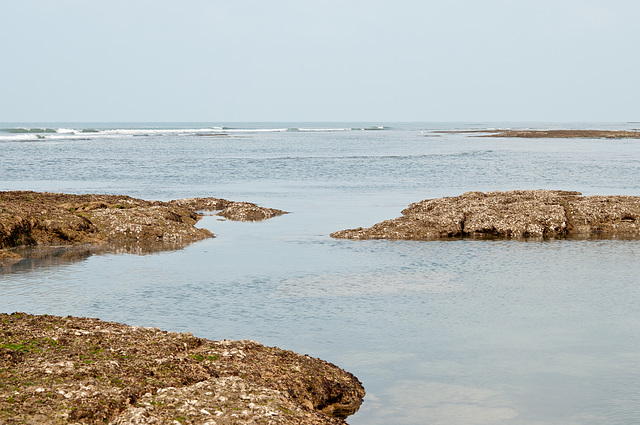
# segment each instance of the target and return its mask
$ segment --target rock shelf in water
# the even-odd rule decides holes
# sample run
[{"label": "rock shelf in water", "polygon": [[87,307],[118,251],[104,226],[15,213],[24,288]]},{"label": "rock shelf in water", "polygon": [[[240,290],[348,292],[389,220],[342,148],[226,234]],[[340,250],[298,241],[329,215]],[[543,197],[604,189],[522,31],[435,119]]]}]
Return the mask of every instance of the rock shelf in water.
[{"label": "rock shelf in water", "polygon": [[211,231],[193,226],[202,217],[196,212],[201,210],[218,211],[219,215],[231,220],[248,221],[262,220],[286,213],[280,210],[262,207],[246,202],[236,202],[215,198],[195,198],[176,200],[167,202],[143,200],[119,195],[80,195],[23,191],[0,192],[0,259],[10,259],[17,255],[1,249],[29,245],[68,245],[88,243],[97,244],[118,242],[123,243],[152,241],[178,247],[202,239],[213,237]]},{"label": "rock shelf in water", "polygon": [[464,237],[537,238],[572,237],[640,237],[640,197],[630,196],[583,196],[578,192],[551,190],[518,190],[520,191],[468,192],[460,196],[424,200],[410,205],[398,218],[381,222],[371,227],[345,230],[332,233],[330,237],[354,239],[391,239],[428,240]]},{"label": "rock shelf in water", "polygon": [[437,131],[433,133],[459,133],[478,134],[482,137],[524,138],[555,138],[564,139],[573,138],[606,139],[640,139],[640,130],[587,130],[583,129],[575,130],[561,129],[559,130],[467,130]]},{"label": "rock shelf in water", "polygon": [[28,315],[24,313],[0,314],[0,423],[7,424],[132,424],[224,424],[247,423],[284,424],[345,424],[344,418],[358,410],[365,394],[363,386],[355,376],[325,361],[278,348],[266,347],[254,341],[214,341],[198,338],[188,333],[172,333],[153,328],[134,327],[87,318]]}]

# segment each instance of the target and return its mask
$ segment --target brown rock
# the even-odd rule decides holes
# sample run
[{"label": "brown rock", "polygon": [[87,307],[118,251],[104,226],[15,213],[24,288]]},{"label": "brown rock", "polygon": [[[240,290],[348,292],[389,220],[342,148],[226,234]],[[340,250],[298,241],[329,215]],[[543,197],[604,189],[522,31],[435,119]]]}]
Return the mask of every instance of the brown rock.
[{"label": "brown rock", "polygon": [[26,315],[22,313],[0,314],[0,423],[7,424],[99,424],[207,424],[258,423],[281,424],[345,424],[343,418],[357,411],[366,393],[360,382],[354,376],[327,362],[277,348],[265,347],[253,341],[212,341],[195,337],[191,334],[171,333],[152,328],[134,327],[87,318]]},{"label": "brown rock", "polygon": [[13,263],[20,260],[21,256],[18,254],[4,249],[0,249],[0,265],[9,264]]},{"label": "brown rock", "polygon": [[477,134],[481,137],[527,138],[579,138],[602,139],[640,139],[640,131],[636,130],[587,130],[583,129],[573,130],[562,129],[558,130],[467,130],[437,131],[433,133],[452,134]]},{"label": "brown rock", "polygon": [[217,214],[231,220],[240,221],[259,221],[271,218],[285,213],[284,211],[260,207],[256,206],[255,204],[243,202],[235,202],[228,206]]},{"label": "brown rock", "polygon": [[505,130],[496,132],[487,131],[491,133],[483,137],[497,137],[520,138],[595,138],[618,139],[640,139],[640,131],[610,130],[521,130]]},{"label": "brown rock", "polygon": [[195,211],[204,210],[220,210],[228,218],[234,220],[262,220],[286,213],[283,211],[260,207],[253,204],[214,198],[195,198],[166,202],[150,201],[115,195],[79,195],[15,191],[0,193],[0,248],[28,245],[68,245],[84,243],[96,244],[109,242],[154,241],[175,245],[182,245],[213,236],[212,232],[193,226],[202,217]]},{"label": "brown rock", "polygon": [[462,237],[542,238],[547,237],[640,237],[640,198],[631,196],[596,196],[584,197],[578,192],[543,190],[525,190],[501,192],[469,192],[457,197],[424,200],[413,204],[403,211],[401,217],[376,224],[372,227],[338,231],[330,235],[335,238],[364,239],[404,239],[423,240]]},{"label": "brown rock", "polygon": [[182,206],[195,211],[219,211],[217,215],[236,221],[259,221],[268,219],[283,214],[287,214],[287,212],[276,209],[260,207],[255,204],[246,202],[237,202],[214,198],[190,198],[174,201],[170,201],[171,204]]}]

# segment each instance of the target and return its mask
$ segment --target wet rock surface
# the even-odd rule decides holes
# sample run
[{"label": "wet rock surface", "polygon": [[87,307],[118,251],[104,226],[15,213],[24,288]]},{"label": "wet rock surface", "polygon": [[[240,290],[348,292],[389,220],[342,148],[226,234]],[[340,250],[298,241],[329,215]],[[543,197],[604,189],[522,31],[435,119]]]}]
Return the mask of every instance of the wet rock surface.
[{"label": "wet rock surface", "polygon": [[[209,230],[194,227],[195,223],[202,217],[196,211],[219,211],[218,214],[232,220],[247,221],[265,220],[286,213],[280,210],[260,207],[252,203],[230,201],[216,198],[195,198],[165,202],[144,200],[118,195],[79,195],[22,191],[0,192],[0,250],[17,246],[50,245],[100,244],[110,242],[130,243],[161,242],[171,249],[214,236]],[[10,258],[10,253],[0,254],[0,260]]]},{"label": "wet rock surface", "polygon": [[275,217],[284,214],[288,213],[281,210],[270,208],[260,207],[252,203],[231,201],[215,198],[189,198],[185,199],[169,201],[169,204],[196,211],[219,211],[216,215],[224,217],[230,220],[239,221],[260,221]]},{"label": "wet rock surface", "polygon": [[358,410],[365,394],[364,388],[354,376],[325,361],[277,348],[266,347],[252,341],[211,341],[188,334],[166,332],[158,329],[135,327],[88,318],[27,315],[22,312],[9,315],[0,313],[0,423],[7,424],[183,424],[224,424],[247,423],[282,424],[345,424],[344,418]]},{"label": "wet rock surface", "polygon": [[628,196],[583,196],[578,192],[547,190],[524,190],[499,192],[469,192],[460,196],[424,200],[410,205],[398,218],[381,222],[369,228],[361,228],[338,231],[330,235],[335,238],[362,239],[394,239],[427,240],[466,237],[486,238],[490,237],[509,238],[606,237],[640,237],[640,197]]}]

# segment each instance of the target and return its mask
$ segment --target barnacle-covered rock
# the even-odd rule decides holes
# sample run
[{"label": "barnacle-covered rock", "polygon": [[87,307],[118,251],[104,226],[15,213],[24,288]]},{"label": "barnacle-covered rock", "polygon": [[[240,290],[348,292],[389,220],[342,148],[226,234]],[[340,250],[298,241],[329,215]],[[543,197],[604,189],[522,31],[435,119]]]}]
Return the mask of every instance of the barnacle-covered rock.
[{"label": "barnacle-covered rock", "polygon": [[365,394],[362,384],[351,374],[325,361],[278,348],[264,346],[254,341],[212,341],[196,337],[188,333],[172,333],[153,328],[135,327],[88,318],[27,315],[23,313],[0,314],[0,423],[7,424],[142,424],[225,424],[242,423],[334,425],[344,424],[344,418],[358,410]]},{"label": "barnacle-covered rock", "polygon": [[640,237],[640,197],[628,196],[583,196],[578,192],[551,190],[518,190],[520,191],[468,192],[460,196],[424,200],[410,205],[398,218],[381,222],[369,228],[360,228],[340,231],[330,234],[335,238],[364,239],[400,239],[423,240],[465,237],[536,238],[571,237]]},{"label": "barnacle-covered rock", "polygon": [[[266,219],[285,213],[284,211],[261,207],[251,203],[230,201],[216,198],[194,198],[165,202],[144,200],[118,195],[82,195],[20,191],[0,192],[0,249],[19,246],[48,245],[100,244],[113,242],[128,243],[160,242],[172,249],[181,247],[193,242],[214,236],[209,230],[193,226],[201,217],[198,211],[215,211],[231,220],[253,221]],[[0,259],[9,258],[10,254],[3,254]]]}]

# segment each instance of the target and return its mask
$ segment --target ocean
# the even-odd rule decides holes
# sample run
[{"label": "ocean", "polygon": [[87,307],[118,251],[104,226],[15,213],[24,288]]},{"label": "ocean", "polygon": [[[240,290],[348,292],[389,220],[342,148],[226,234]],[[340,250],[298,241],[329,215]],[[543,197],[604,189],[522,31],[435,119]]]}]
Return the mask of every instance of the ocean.
[{"label": "ocean", "polygon": [[358,376],[368,392],[360,411],[346,420],[352,425],[413,424],[636,424],[640,415],[640,240],[545,240],[358,241],[330,239],[329,233],[394,218],[411,202],[474,191],[529,189],[575,190],[587,195],[640,195],[640,140],[595,139],[515,139],[480,137],[476,134],[438,132],[508,128],[555,129],[561,128],[638,129],[637,123],[0,123],[0,190],[28,190],[74,193],[106,193],[160,200],[212,196],[286,210],[291,213],[259,223],[231,222],[207,214],[198,224],[217,236],[177,250],[140,255],[113,251],[95,255],[57,250],[44,259],[25,260],[0,270],[0,311],[82,316],[194,334],[209,339],[248,339],[325,359]]}]

